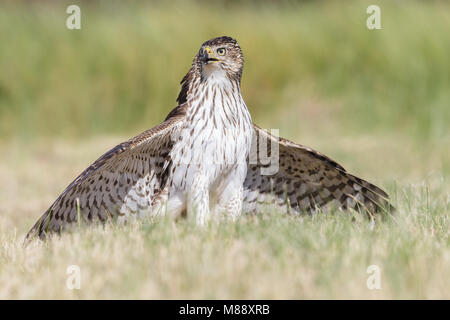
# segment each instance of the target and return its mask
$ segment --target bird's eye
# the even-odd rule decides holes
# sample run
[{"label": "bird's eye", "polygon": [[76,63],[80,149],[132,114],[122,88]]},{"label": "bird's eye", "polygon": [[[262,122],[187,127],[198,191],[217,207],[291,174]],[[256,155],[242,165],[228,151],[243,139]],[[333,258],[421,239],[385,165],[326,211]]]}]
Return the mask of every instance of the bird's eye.
[{"label": "bird's eye", "polygon": [[224,48],[220,48],[218,49],[217,50],[217,54],[222,56],[225,55],[226,49]]}]

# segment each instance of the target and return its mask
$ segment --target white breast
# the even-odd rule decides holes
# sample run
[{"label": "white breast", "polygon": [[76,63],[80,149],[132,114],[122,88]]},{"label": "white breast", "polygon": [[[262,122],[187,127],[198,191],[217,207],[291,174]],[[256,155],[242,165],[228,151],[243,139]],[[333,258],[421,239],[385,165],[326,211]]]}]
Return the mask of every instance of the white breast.
[{"label": "white breast", "polygon": [[239,85],[228,81],[220,81],[210,76],[198,91],[197,96],[192,99],[188,113],[186,123],[179,136],[173,138],[178,139],[170,153],[174,167],[172,182],[177,189],[188,190],[194,180],[200,175],[208,181],[210,185],[217,185],[221,179],[230,174],[239,163],[245,163],[250,149],[252,132],[252,122],[248,111],[240,92]]}]

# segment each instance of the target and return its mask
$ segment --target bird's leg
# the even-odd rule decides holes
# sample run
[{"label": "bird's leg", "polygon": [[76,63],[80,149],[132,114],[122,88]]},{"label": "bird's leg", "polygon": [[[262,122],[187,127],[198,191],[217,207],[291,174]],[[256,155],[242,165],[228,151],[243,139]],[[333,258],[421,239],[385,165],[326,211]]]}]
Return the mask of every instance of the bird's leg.
[{"label": "bird's leg", "polygon": [[207,184],[205,180],[202,176],[197,176],[192,185],[190,191],[188,195],[188,207],[187,209],[188,217],[195,213],[197,225],[205,225],[210,218],[209,197],[209,189]]},{"label": "bird's leg", "polygon": [[243,186],[239,186],[228,191],[230,192],[229,197],[226,201],[220,201],[217,205],[217,212],[220,214],[225,214],[225,216],[229,217],[234,221],[240,216],[242,211],[243,195]]},{"label": "bird's leg", "polygon": [[223,214],[228,217],[234,220],[240,216],[242,211],[243,197],[243,177],[245,177],[246,172],[246,168],[241,168],[239,167],[236,172],[237,174],[229,176],[226,182],[226,184],[223,190],[218,198],[217,206],[215,211],[219,214]]}]

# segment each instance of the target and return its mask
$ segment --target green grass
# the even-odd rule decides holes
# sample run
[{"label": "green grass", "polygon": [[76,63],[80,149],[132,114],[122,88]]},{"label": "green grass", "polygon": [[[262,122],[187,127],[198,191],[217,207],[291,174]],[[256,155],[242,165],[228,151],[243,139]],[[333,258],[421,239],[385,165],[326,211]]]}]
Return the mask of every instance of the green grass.
[{"label": "green grass", "polygon": [[[450,193],[448,176],[435,168],[446,149],[431,159],[426,159],[424,150],[411,150],[411,145],[404,141],[377,140],[383,147],[367,145],[366,140],[374,138],[366,134],[360,141],[351,140],[350,146],[344,137],[335,142],[322,143],[321,151],[332,154],[334,149],[353,154],[353,158],[337,157],[348,169],[386,188],[397,211],[393,218],[377,221],[374,230],[363,216],[341,213],[295,218],[275,213],[263,213],[257,217],[244,217],[236,222],[214,222],[204,229],[197,227],[189,219],[176,222],[159,220],[154,224],[145,221],[124,227],[114,226],[85,228],[44,243],[35,242],[25,249],[21,246],[26,232],[69,182],[97,156],[124,138],[116,137],[86,139],[83,143],[67,139],[36,142],[28,146],[22,142],[0,144],[0,153],[5,156],[0,163],[0,201],[2,208],[0,225],[0,298],[256,298],[449,298],[450,243],[449,236]],[[79,265],[81,272],[81,290],[66,289],[67,268],[71,265]],[[370,265],[378,265],[381,271],[381,290],[367,290],[367,269]],[[413,157],[422,157],[427,161],[410,163]],[[393,151],[389,157],[379,151],[385,148]],[[385,167],[378,165],[386,158]],[[305,140],[313,140],[310,134]]]},{"label": "green grass", "polygon": [[[385,1],[308,1],[304,3],[276,5],[269,1],[264,5],[224,2],[172,3],[97,1],[82,2],[82,31],[70,31],[65,28],[65,9],[70,2],[10,2],[0,4],[0,77],[0,267],[0,298],[386,298],[450,298],[450,242],[449,238],[450,188],[450,40],[450,4],[442,1],[413,1],[397,3]],[[295,218],[274,213],[242,218],[235,223],[214,222],[202,230],[188,220],[151,223],[145,221],[124,227],[113,226],[88,228],[41,244],[36,242],[24,249],[21,244],[27,231],[72,179],[104,152],[118,143],[160,122],[175,104],[179,82],[187,70],[201,43],[211,37],[224,34],[236,37],[243,48],[246,61],[242,84],[244,97],[255,122],[267,128],[280,128],[281,135],[314,148],[338,161],[349,171],[387,189],[398,212],[391,218],[377,222],[374,229],[361,217],[343,213]],[[381,5],[383,30],[370,31],[365,28],[365,8],[372,3]],[[81,270],[81,290],[70,291],[66,287],[68,265],[79,265]],[[378,265],[382,271],[381,290],[368,290],[366,269],[371,265]]]}]

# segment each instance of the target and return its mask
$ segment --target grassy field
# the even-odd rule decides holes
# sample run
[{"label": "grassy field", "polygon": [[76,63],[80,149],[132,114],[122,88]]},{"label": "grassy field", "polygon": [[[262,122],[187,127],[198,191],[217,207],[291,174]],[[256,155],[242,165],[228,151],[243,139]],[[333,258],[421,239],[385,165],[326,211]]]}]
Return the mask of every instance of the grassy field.
[{"label": "grassy field", "polygon": [[[0,3],[0,37],[6,45],[0,46],[0,270],[0,298],[310,298],[450,298],[450,60],[450,4],[439,1],[408,2],[395,5],[388,1],[308,2],[296,5],[261,5],[224,2],[220,4],[176,2],[172,4],[130,2],[126,5],[113,1],[79,2],[82,10],[82,30],[70,31],[65,28],[67,2],[11,2]],[[125,227],[87,228],[44,243],[35,243],[24,249],[22,243],[25,233],[74,177],[101,154],[121,141],[160,122],[175,104],[178,86],[200,44],[211,37],[225,34],[236,37],[243,48],[246,62],[242,84],[244,97],[256,123],[268,128],[279,128],[281,135],[319,150],[339,162],[348,170],[386,189],[398,211],[392,218],[377,222],[373,231],[363,217],[342,213],[294,218],[274,213],[242,218],[237,223],[215,222],[200,230],[189,219],[181,222],[162,221],[152,224],[146,221]],[[365,27],[366,7],[374,3],[381,6],[382,30],[370,31]],[[369,290],[366,285],[369,265],[378,265],[381,271],[381,290]],[[81,273],[81,289],[69,290],[66,286],[69,265],[79,265]]]}]

